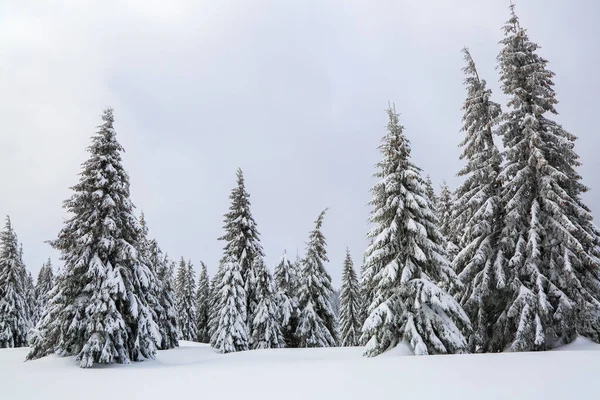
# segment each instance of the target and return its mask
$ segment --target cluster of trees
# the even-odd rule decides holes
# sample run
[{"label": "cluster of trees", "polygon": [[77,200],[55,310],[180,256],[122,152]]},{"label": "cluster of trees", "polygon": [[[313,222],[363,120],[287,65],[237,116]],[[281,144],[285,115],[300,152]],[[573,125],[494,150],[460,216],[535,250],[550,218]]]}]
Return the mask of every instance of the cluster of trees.
[{"label": "cluster of trees", "polygon": [[7,215],[4,228],[0,235],[0,348],[27,346],[30,329],[37,323],[48,299],[48,294],[53,284],[54,279],[52,267],[50,260],[45,263],[40,270],[35,287],[31,273],[27,270],[23,260],[23,246],[19,242],[9,217]]},{"label": "cluster of trees", "polygon": [[[505,110],[492,100],[492,94],[481,77],[468,50],[464,49],[467,96],[464,105],[462,155],[467,164],[457,174],[465,178],[454,194],[444,186],[437,199],[410,159],[410,148],[394,111],[390,109],[388,131],[380,148],[383,156],[377,176],[381,179],[373,188],[372,245],[367,249],[363,279],[368,301],[368,315],[362,333],[368,355],[379,354],[402,339],[410,342],[416,354],[545,350],[571,341],[579,334],[598,341],[600,333],[600,236],[580,195],[587,190],[575,168],[580,165],[574,147],[576,138],[552,119],[557,101],[547,61],[537,54],[538,45],[530,41],[511,5],[511,16],[504,27],[505,37],[497,59],[502,90],[509,97]],[[500,152],[495,143],[496,138],[501,138],[504,150]]]},{"label": "cluster of trees", "polygon": [[[600,342],[600,232],[593,225],[590,211],[580,197],[587,190],[576,171],[579,162],[573,146],[576,138],[551,119],[557,102],[547,61],[537,54],[538,45],[530,41],[512,8],[498,60],[503,92],[509,97],[506,109],[495,103],[468,50],[464,49],[467,96],[463,106],[463,168],[458,173],[465,181],[453,192],[444,182],[438,195],[411,158],[411,147],[394,107],[388,107],[388,129],[379,148],[382,158],[377,167],[377,182],[372,188],[369,242],[358,276],[348,250],[344,261],[341,292],[335,292],[324,263],[329,262],[322,227],[326,211],[321,211],[307,240],[304,256],[291,262],[285,252],[271,274],[265,263],[265,257],[242,171],[237,170],[237,183],[231,192],[229,211],[225,214],[222,257],[212,280],[203,262],[197,280],[192,263],[181,258],[178,266],[163,253],[155,239],[150,239],[144,216],[136,217],[129,195],[129,180],[121,161],[122,147],[117,143],[112,108],[105,111],[72,197],[63,203],[70,215],[52,246],[60,251],[64,267],[54,278],[49,261],[42,269],[35,287],[22,262],[22,251],[8,219],[0,241],[0,347],[31,345],[29,360],[52,353],[76,356],[82,368],[98,363],[123,363],[153,357],[156,350],[176,347],[179,339],[205,342],[221,353],[267,348],[347,346],[364,345],[367,357],[377,355],[405,340],[417,354],[544,350],[573,340],[579,334]],[[503,153],[495,145],[496,138],[503,139]]]}]

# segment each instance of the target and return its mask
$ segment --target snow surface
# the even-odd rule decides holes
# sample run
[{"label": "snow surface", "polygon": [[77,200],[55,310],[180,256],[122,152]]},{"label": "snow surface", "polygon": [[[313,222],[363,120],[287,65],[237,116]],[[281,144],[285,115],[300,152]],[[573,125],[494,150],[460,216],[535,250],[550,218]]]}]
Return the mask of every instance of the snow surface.
[{"label": "snow surface", "polygon": [[180,348],[158,352],[157,360],[124,365],[97,366],[90,369],[80,369],[72,358],[47,357],[36,361],[23,362],[28,349],[0,349],[0,398],[13,400],[28,399],[60,400],[83,399],[142,399],[146,400],[203,399],[243,400],[296,399],[355,399],[368,400],[411,398],[426,399],[546,399],[597,398],[600,394],[597,380],[600,372],[600,346],[580,337],[573,343],[551,352],[412,357],[408,346],[402,345],[376,358],[362,358],[362,348],[283,349],[250,351],[223,355],[216,353],[206,345],[183,341]]}]

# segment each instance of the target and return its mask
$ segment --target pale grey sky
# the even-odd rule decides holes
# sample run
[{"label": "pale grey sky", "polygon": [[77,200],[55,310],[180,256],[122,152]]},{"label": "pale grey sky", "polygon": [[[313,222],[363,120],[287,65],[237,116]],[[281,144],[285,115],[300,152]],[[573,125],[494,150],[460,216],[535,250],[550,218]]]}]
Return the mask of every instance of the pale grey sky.
[{"label": "pale grey sky", "polygon": [[[227,1],[139,0],[83,2],[79,1],[2,0],[0,10],[0,214],[10,214],[24,249],[26,263],[35,275],[48,255],[58,264],[58,256],[44,241],[56,237],[66,212],[61,208],[87,155],[85,150],[106,105],[114,106],[118,138],[126,150],[123,163],[130,174],[133,202],[145,212],[152,234],[172,257],[206,261],[212,274],[221,255],[222,222],[237,167],[242,167],[270,268],[286,248],[291,255],[304,251],[304,243],[320,210],[331,207],[323,225],[331,261],[328,267],[337,288],[346,245],[350,248],[358,269],[366,243],[369,192],[380,138],[385,132],[387,101],[395,102],[413,149],[413,159],[437,185],[444,179],[455,188],[457,179],[462,103],[464,96],[461,47],[469,46],[482,74],[494,90],[494,98],[504,104],[495,67],[504,22],[509,18],[508,0],[379,0]],[[600,211],[597,111],[600,107],[598,78],[600,5],[597,1],[521,0],[516,2],[518,15],[554,71],[561,123],[579,138],[576,149],[584,165],[579,169],[591,191],[585,199],[596,214]]]}]

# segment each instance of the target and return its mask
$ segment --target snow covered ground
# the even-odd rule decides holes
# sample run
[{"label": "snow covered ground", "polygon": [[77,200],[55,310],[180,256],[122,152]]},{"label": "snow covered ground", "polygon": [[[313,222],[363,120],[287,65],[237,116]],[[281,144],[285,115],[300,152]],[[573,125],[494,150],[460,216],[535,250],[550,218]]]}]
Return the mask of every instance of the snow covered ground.
[{"label": "snow covered ground", "polygon": [[23,362],[28,349],[0,349],[0,399],[12,400],[129,399],[160,400],[199,399],[247,400],[344,399],[462,399],[600,399],[600,346],[581,338],[571,344],[553,352],[484,355],[431,356],[413,357],[407,348],[401,347],[373,359],[361,358],[361,348],[300,349],[264,350],[221,355],[202,344],[183,342],[181,348],[159,352],[157,360],[125,365],[101,366],[85,370],[76,366],[72,358],[47,357],[36,361]]}]

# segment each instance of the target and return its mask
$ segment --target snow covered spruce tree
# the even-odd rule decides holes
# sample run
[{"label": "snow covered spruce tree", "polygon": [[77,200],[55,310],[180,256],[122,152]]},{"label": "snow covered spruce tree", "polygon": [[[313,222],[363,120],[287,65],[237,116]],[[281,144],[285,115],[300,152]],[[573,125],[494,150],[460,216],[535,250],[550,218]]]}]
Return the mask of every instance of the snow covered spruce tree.
[{"label": "snow covered spruce tree", "polygon": [[25,294],[27,307],[28,325],[29,329],[33,328],[36,324],[38,320],[37,311],[37,303],[35,295],[35,286],[34,281],[32,275],[30,271],[26,271],[25,280]]},{"label": "snow covered spruce tree", "polygon": [[193,267],[190,260],[187,264],[182,256],[180,261],[177,276],[177,285],[176,294],[177,302],[178,324],[180,331],[181,339],[189,341],[195,340],[197,336],[196,325],[196,312],[195,299],[196,285]]},{"label": "snow covered spruce tree", "polygon": [[388,131],[379,148],[384,159],[378,163],[379,170],[375,176],[381,180],[372,187],[373,198],[370,203],[373,208],[370,221],[374,226],[367,236],[374,240],[366,252],[366,273],[373,286],[373,299],[369,307],[369,315],[363,327],[363,340],[367,340],[365,355],[375,356],[393,347],[403,340],[408,342],[416,355],[458,353],[466,351],[467,342],[464,335],[470,327],[469,319],[459,304],[440,285],[451,288],[458,285],[456,276],[448,264],[443,246],[443,238],[438,229],[435,216],[429,206],[424,179],[420,176],[420,169],[410,161],[410,145],[404,134],[395,111],[391,106],[387,111],[389,116]]},{"label": "snow covered spruce tree", "polygon": [[433,185],[431,179],[429,175],[427,175],[426,180],[426,192],[427,196],[430,201],[430,208],[437,214],[437,210],[438,198],[434,190]]},{"label": "snow covered spruce tree", "polygon": [[197,341],[203,343],[209,343],[210,339],[209,334],[209,315],[210,293],[210,283],[206,265],[201,261],[201,272],[199,276],[198,284],[195,298],[196,302],[196,314],[197,336]]},{"label": "snow covered spruce tree", "polygon": [[246,309],[247,303],[241,266],[233,256],[226,255],[222,262],[222,266],[220,271],[221,279],[217,287],[215,288],[216,306],[214,313],[215,323],[214,333],[211,337],[211,346],[221,353],[227,353],[248,350],[249,344]]},{"label": "snow covered spruce tree", "polygon": [[254,312],[252,321],[249,322],[251,333],[249,343],[251,349],[280,348],[286,346],[281,331],[273,280],[262,257],[255,257],[254,261],[253,272],[253,279],[255,279],[254,291],[257,302]]},{"label": "snow covered spruce tree", "polygon": [[178,337],[177,314],[175,306],[173,285],[168,271],[169,261],[163,254],[155,239],[149,239],[148,235],[149,231],[145,219],[143,211],[140,217],[140,224],[142,231],[142,239],[140,242],[140,252],[142,256],[152,273],[148,284],[148,288],[145,292],[147,301],[153,313],[153,318],[158,326],[161,339],[157,344],[157,348],[161,350],[173,348],[178,346]]},{"label": "snow covered spruce tree", "polygon": [[538,45],[530,41],[511,5],[511,16],[504,27],[505,34],[498,60],[503,92],[509,96],[507,111],[503,114],[499,132],[503,138],[505,165],[500,177],[504,183],[502,194],[505,215],[502,233],[502,248],[508,259],[508,271],[507,282],[513,295],[495,327],[493,340],[495,349],[516,351],[543,350],[572,341],[578,333],[600,340],[600,310],[599,233],[593,225],[590,211],[581,201],[581,194],[587,190],[576,170],[580,163],[574,149],[575,137],[550,118],[556,111],[556,94],[553,88],[554,73],[547,69],[547,61],[537,54]]},{"label": "snow covered spruce tree", "polygon": [[[368,308],[372,301],[373,297],[374,290],[371,277],[368,274],[370,270],[366,268],[366,254],[364,252],[360,272],[359,285],[361,289],[361,295],[360,314],[359,318],[361,330],[360,329],[361,334],[359,336],[359,345],[363,346],[366,345],[366,339],[364,335],[362,335],[362,328],[368,316]],[[372,240],[370,244],[372,244]]]},{"label": "snow covered spruce tree", "polygon": [[151,262],[155,267],[158,286],[157,300],[159,306],[156,311],[157,317],[157,322],[161,338],[158,349],[163,350],[174,348],[178,346],[179,335],[178,316],[175,291],[174,272],[174,264],[169,260],[168,255],[163,254],[156,241],[153,239],[150,244],[150,252]]},{"label": "snow covered spruce tree", "polygon": [[210,288],[209,308],[208,331],[211,346],[215,347],[214,345],[213,339],[218,326],[219,304],[219,299],[218,294],[220,290],[223,279],[223,260],[221,260],[218,267],[216,272],[211,281]]},{"label": "snow covered spruce tree", "polygon": [[362,299],[361,298],[361,290],[349,251],[347,248],[344,264],[342,279],[342,285],[340,299],[340,314],[339,321],[341,346],[356,346],[360,345],[361,327],[362,327],[361,314]]},{"label": "snow covered spruce tree", "polygon": [[298,277],[293,264],[288,259],[285,251],[274,270],[274,277],[276,288],[276,299],[280,326],[287,347],[292,348],[297,347],[297,341],[295,336],[298,320],[298,301],[296,289]]},{"label": "snow covered spruce tree", "polygon": [[437,201],[437,214],[441,233],[446,241],[446,247],[445,247],[450,263],[454,258],[459,250],[456,226],[453,218],[454,202],[454,197],[452,192],[444,180],[441,185],[441,189]]},{"label": "snow covered spruce tree", "polygon": [[38,274],[37,281],[35,287],[36,308],[33,321],[33,326],[35,326],[41,317],[48,301],[48,295],[54,284],[54,275],[50,258],[42,266]]},{"label": "snow covered spruce tree", "polygon": [[323,210],[315,222],[315,228],[310,234],[300,278],[299,299],[299,320],[296,335],[299,347],[332,347],[337,345],[337,337],[334,314],[331,303],[331,298],[333,291],[330,276],[325,269],[324,262],[329,261],[326,254],[326,241],[321,231],[324,215],[327,210]]},{"label": "snow covered spruce tree", "polygon": [[466,164],[457,174],[466,179],[457,189],[453,216],[458,230],[462,233],[460,241],[462,249],[453,260],[453,267],[464,285],[458,297],[460,303],[468,314],[473,325],[473,331],[469,340],[470,350],[474,352],[490,352],[490,340],[495,320],[504,308],[503,302],[506,298],[505,285],[504,259],[498,249],[502,218],[502,205],[500,199],[501,184],[499,177],[501,158],[493,137],[501,111],[501,106],[491,100],[491,90],[486,88],[486,81],[480,78],[473,60],[468,50],[463,49],[466,65],[463,69],[466,76],[465,81],[467,96],[462,108],[464,112],[462,131],[466,134],[461,144],[463,151],[460,158],[466,160]]},{"label": "snow covered spruce tree", "polygon": [[22,347],[27,345],[28,333],[30,326],[30,319],[26,286],[26,272],[22,260],[18,243],[17,237],[14,231],[9,217],[7,215],[4,229],[0,234],[0,348]]},{"label": "snow covered spruce tree", "polygon": [[224,258],[232,257],[240,266],[245,287],[247,305],[246,306],[246,312],[249,322],[253,319],[254,312],[258,301],[255,291],[255,281],[251,276],[255,257],[264,257],[264,253],[261,245],[256,223],[251,213],[249,195],[246,190],[242,169],[238,169],[236,173],[237,179],[237,185],[231,192],[229,197],[231,202],[229,210],[225,215],[224,235],[218,239],[226,242],[224,249]]},{"label": "snow covered spruce tree", "polygon": [[107,108],[102,117],[103,123],[92,139],[92,143],[88,150],[91,156],[83,165],[79,183],[73,187],[74,195],[63,204],[70,214],[57,239],[52,242],[53,247],[60,250],[64,265],[33,338],[31,350],[26,358],[33,359],[53,353],[63,356],[75,355],[80,367],[90,367],[96,363],[127,363],[153,357],[160,335],[145,296],[152,272],[140,257],[141,228],[133,211],[134,207],[129,197],[129,178],[122,165],[121,154],[123,149],[116,139],[116,133],[113,127],[113,109]]}]

